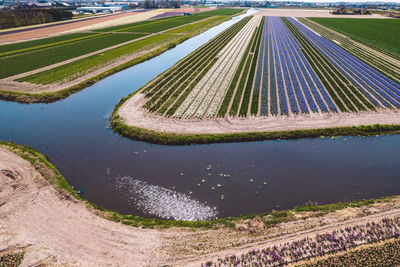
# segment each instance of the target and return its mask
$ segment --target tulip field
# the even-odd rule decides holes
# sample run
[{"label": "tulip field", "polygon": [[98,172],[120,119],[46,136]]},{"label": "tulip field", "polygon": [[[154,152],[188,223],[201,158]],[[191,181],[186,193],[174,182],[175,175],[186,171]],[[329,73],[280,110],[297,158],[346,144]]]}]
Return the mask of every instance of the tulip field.
[{"label": "tulip field", "polygon": [[250,19],[242,20],[188,56],[144,87],[143,92],[147,101],[144,105],[150,112],[168,117],[183,119],[197,119],[223,117],[238,117],[305,114],[314,113],[346,113],[400,108],[400,65],[396,57],[348,39],[310,20],[290,17],[271,17],[255,16]]},{"label": "tulip field", "polygon": [[[398,239],[400,236],[400,217],[390,219],[386,218],[376,223],[368,223],[364,225],[359,225],[338,230],[328,233],[318,234],[313,237],[308,237],[298,240],[257,250],[252,250],[245,254],[239,255],[228,255],[224,258],[221,258],[214,262],[210,260],[202,265],[205,266],[277,266],[300,261],[301,260],[329,255],[365,244],[374,243],[394,238]],[[320,266],[334,266],[328,264]]]}]

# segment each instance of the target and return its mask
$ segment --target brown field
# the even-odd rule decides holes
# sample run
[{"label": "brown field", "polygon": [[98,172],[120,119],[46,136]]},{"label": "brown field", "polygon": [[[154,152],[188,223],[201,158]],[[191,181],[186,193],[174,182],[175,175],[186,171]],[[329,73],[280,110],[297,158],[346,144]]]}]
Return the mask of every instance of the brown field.
[{"label": "brown field", "polygon": [[[67,24],[61,25],[56,24],[52,26],[47,28],[43,28],[33,29],[32,30],[0,35],[0,44],[3,44],[33,39],[46,37],[59,34],[70,31],[74,31],[86,29],[87,27],[91,27],[99,25],[99,24],[103,25],[112,24],[109,26],[114,26],[112,21],[117,21],[123,19],[124,23],[134,22],[132,18],[142,13],[140,12],[128,12],[130,13],[125,13],[103,16],[95,19],[87,20],[72,22]],[[102,24],[106,22],[107,24]]]}]

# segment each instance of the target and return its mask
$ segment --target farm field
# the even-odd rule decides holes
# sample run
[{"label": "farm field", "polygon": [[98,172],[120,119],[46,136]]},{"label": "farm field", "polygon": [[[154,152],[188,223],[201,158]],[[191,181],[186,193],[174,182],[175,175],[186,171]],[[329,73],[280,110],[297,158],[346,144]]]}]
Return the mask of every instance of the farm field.
[{"label": "farm field", "polygon": [[400,49],[399,45],[400,41],[400,21],[395,19],[362,19],[362,20],[351,18],[342,19],[334,18],[310,18],[310,20],[317,22],[317,23],[330,28],[336,31],[344,34],[354,39],[387,51],[399,57],[400,57]]},{"label": "farm field", "polygon": [[116,25],[149,19],[150,18],[165,11],[163,10],[150,10],[152,11],[144,10],[116,14],[102,15],[97,15],[93,17],[84,19],[78,19],[71,21],[37,25],[34,26],[24,27],[24,29],[17,29],[19,30],[14,32],[11,28],[8,33],[0,36],[0,44],[11,43],[26,41],[37,38],[43,38],[55,35],[65,34],[74,32],[78,32]]},{"label": "farm field", "polygon": [[[383,49],[354,39],[305,17],[292,17],[293,13],[316,13],[321,11],[289,11],[283,16],[263,16],[258,14],[285,11],[267,10],[260,12],[252,7],[244,14],[231,18],[238,10],[225,9],[189,16],[161,16],[152,20],[118,25],[109,25],[101,30],[88,30],[0,47],[0,58],[31,59],[22,66],[31,70],[0,79],[0,89],[9,87],[17,98],[7,98],[7,92],[0,93],[0,154],[0,266],[36,266],[40,265],[89,266],[244,266],[394,266],[400,265],[400,156],[400,103],[399,58]],[[58,61],[40,68],[41,59]],[[52,102],[24,104],[5,100]],[[54,101],[83,88],[87,88],[61,101]],[[3,68],[12,69],[14,62],[9,61]]]},{"label": "farm field", "polygon": [[[165,123],[184,132],[188,132],[182,125],[193,125],[192,132],[198,133],[210,131],[214,125],[219,124],[219,129],[212,129],[213,133],[226,131],[227,125],[217,119],[222,118],[239,123],[240,118],[253,118],[245,126],[245,131],[249,131],[253,122],[257,122],[257,129],[264,122],[264,130],[268,127],[266,121],[275,123],[280,118],[290,118],[309,121],[314,120],[311,114],[320,114],[317,120],[332,119],[336,116],[356,119],[358,114],[365,117],[357,123],[380,123],[374,118],[371,122],[367,119],[382,113],[390,113],[390,121],[397,122],[400,103],[399,62],[397,58],[384,51],[371,48],[365,49],[362,44],[330,31],[309,20],[303,18],[264,16],[255,15],[228,43],[222,43],[223,34],[194,52],[148,84],[126,104],[123,105],[121,112],[133,126],[135,122],[143,126],[149,126],[156,130],[150,121],[160,116],[165,117]],[[219,50],[212,50],[215,42],[224,46]],[[348,120],[344,126],[354,123]],[[176,118],[182,121],[176,124]],[[147,125],[144,118],[149,119]]]},{"label": "farm field", "polygon": [[[22,93],[26,87],[28,91],[46,92],[46,90],[57,91],[68,88],[103,72],[110,68],[115,68],[123,63],[134,64],[143,60],[147,57],[159,53],[180,42],[228,19],[233,15],[243,12],[243,9],[215,9],[211,11],[197,13],[191,16],[176,16],[151,20],[105,28],[99,30],[76,33],[36,40],[0,46],[0,87],[3,91],[3,95],[10,95],[8,88]],[[50,84],[57,85],[50,88]]]}]

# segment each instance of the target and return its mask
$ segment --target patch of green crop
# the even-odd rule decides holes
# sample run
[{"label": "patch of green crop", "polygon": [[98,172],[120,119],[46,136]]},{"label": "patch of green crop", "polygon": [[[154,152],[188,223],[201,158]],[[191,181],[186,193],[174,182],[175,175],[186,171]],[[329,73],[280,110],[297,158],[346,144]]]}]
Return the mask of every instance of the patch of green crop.
[{"label": "patch of green crop", "polygon": [[0,78],[4,78],[36,69],[76,57],[111,46],[142,37],[145,34],[106,34],[95,38],[91,38],[67,44],[28,52],[4,57],[0,59]]},{"label": "patch of green crop", "polygon": [[219,16],[215,16],[217,17],[212,17],[208,19],[195,23],[191,24],[166,32],[167,33],[185,33],[196,30],[199,28],[201,28],[205,25],[218,21],[219,21],[225,17]]},{"label": "patch of green crop", "polygon": [[360,20],[356,18],[309,18],[312,20],[320,24],[342,33],[362,42],[372,45],[385,50],[395,55],[400,56],[400,20],[396,19],[364,19]]},{"label": "patch of green crop", "polygon": [[42,46],[45,45],[50,45],[54,43],[64,42],[74,40],[78,38],[83,38],[95,35],[96,34],[90,33],[76,33],[74,34],[70,34],[52,37],[29,41],[15,43],[3,45],[0,45],[0,56],[3,56],[3,54],[8,53],[19,50],[27,49],[31,49],[32,50],[36,47]]},{"label": "patch of green crop", "polygon": [[114,49],[79,60],[51,69],[47,70],[18,79],[18,81],[26,81],[38,84],[49,84],[68,78],[72,79],[83,72],[89,71],[91,69],[107,64],[112,60],[122,56],[140,51],[144,49],[148,49],[154,47],[154,45],[164,41],[176,39],[179,37],[167,35],[155,35]]}]

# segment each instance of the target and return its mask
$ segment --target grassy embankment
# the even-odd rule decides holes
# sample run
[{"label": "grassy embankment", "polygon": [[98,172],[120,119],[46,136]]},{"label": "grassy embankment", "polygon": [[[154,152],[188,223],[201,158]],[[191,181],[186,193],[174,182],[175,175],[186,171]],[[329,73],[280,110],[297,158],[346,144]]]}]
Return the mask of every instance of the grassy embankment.
[{"label": "grassy embankment", "polygon": [[358,201],[341,202],[324,205],[307,205],[296,207],[291,210],[277,211],[268,212],[261,214],[252,214],[244,216],[231,217],[214,220],[202,221],[178,221],[159,219],[142,218],[137,216],[120,214],[120,213],[104,209],[80,197],[72,187],[68,183],[59,171],[50,163],[48,158],[44,156],[38,151],[30,147],[20,145],[10,142],[0,141],[1,146],[17,154],[17,155],[30,162],[35,169],[41,173],[44,178],[55,186],[61,193],[66,194],[83,202],[98,215],[107,219],[129,225],[139,227],[152,228],[183,227],[204,228],[235,227],[235,222],[244,219],[252,219],[258,216],[262,218],[264,223],[267,227],[283,222],[296,220],[295,213],[302,212],[308,212],[310,217],[319,216],[350,207],[361,207],[371,205],[376,203],[389,202],[395,197],[390,197],[375,199],[365,199]]},{"label": "grassy embankment", "polygon": [[312,20],[320,24],[351,37],[356,40],[360,41],[365,44],[373,46],[391,53],[399,58],[400,56],[400,20],[392,19],[362,19],[362,20],[355,18],[309,18]]},{"label": "grassy embankment", "polygon": [[[228,9],[226,10],[217,10],[201,13],[201,15],[190,17],[173,17],[173,24],[168,26],[171,28],[183,25],[181,28],[185,28],[185,31],[179,35],[167,33],[165,34],[157,34],[129,44],[98,54],[57,67],[18,79],[18,81],[23,81],[40,84],[48,84],[54,82],[67,81],[78,77],[106,65],[111,62],[115,62],[120,58],[136,52],[151,50],[142,55],[103,72],[68,88],[53,92],[37,93],[30,93],[15,91],[0,91],[0,98],[11,101],[17,101],[25,103],[32,102],[52,102],[66,97],[92,84],[105,77],[158,55],[182,42],[187,39],[200,33],[244,11]],[[44,49],[38,48],[33,49],[29,46],[20,44],[17,48],[20,52],[0,58],[0,66],[1,60],[24,55],[29,54],[36,56],[44,51],[57,51],[60,47],[69,46],[80,48],[79,43],[84,42],[89,44],[95,42],[95,38],[104,38],[108,36],[120,35],[124,35],[132,37],[138,35],[144,36],[151,33],[143,33],[144,27],[152,29],[152,33],[163,30],[165,26],[162,26],[166,19],[165,18],[154,21],[142,22],[122,26],[104,29],[102,30],[110,32],[96,33],[94,38],[90,36],[76,37],[76,39],[83,38],[84,40],[71,41],[74,37],[58,40],[48,40],[32,44],[38,46],[44,46]],[[55,60],[62,57],[64,61],[69,56],[54,52],[58,55],[46,60]],[[2,49],[6,53],[14,53],[9,47]],[[196,21],[201,20],[200,22],[185,26],[185,24]],[[33,64],[44,64],[42,63],[31,63],[34,61],[29,61],[27,65]],[[10,72],[16,68],[11,68],[6,72]],[[11,64],[21,64],[22,59],[17,63]],[[130,31],[130,34],[120,32]],[[54,42],[59,42],[60,44],[54,45]],[[92,49],[90,44],[87,49]],[[26,66],[22,68],[30,68]]]}]

